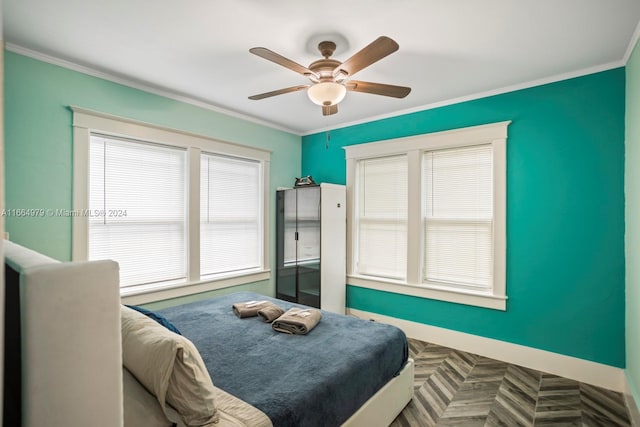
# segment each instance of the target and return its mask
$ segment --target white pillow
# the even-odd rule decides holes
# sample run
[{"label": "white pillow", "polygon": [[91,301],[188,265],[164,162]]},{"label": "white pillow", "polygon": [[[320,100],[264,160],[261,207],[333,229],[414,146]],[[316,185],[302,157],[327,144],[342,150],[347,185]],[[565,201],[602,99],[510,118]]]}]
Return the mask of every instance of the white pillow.
[{"label": "white pillow", "polygon": [[121,305],[123,364],[138,380],[146,388],[156,397],[166,415],[166,402],[176,409],[187,426],[213,426],[218,420],[214,399],[214,389],[213,384],[199,352],[190,340],[169,330],[143,314]]}]

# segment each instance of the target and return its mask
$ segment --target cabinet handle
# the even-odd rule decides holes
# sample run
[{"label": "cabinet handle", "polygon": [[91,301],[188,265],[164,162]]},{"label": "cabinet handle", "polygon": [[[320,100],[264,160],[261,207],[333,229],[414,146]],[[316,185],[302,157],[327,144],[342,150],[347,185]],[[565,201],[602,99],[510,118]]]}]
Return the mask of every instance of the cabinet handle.
[{"label": "cabinet handle", "polygon": [[295,240],[298,241],[298,233],[296,230],[295,235]]}]

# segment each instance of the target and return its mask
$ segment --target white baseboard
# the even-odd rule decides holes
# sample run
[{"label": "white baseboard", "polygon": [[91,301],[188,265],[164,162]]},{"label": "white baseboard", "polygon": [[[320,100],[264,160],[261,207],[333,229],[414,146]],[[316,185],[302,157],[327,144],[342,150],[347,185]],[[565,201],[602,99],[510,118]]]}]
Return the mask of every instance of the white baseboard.
[{"label": "white baseboard", "polygon": [[639,400],[636,400],[637,393],[633,391],[631,385],[630,387],[631,382],[627,376],[625,384],[626,386],[624,391],[626,402],[627,407],[629,411],[631,420],[631,425],[634,427],[640,427],[640,413],[638,405]]},{"label": "white baseboard", "polygon": [[364,319],[371,319],[396,326],[403,330],[408,337],[472,353],[564,377],[623,393],[628,393],[628,387],[625,373],[623,369],[586,360],[534,348],[470,334],[424,324],[349,308],[348,313]]}]

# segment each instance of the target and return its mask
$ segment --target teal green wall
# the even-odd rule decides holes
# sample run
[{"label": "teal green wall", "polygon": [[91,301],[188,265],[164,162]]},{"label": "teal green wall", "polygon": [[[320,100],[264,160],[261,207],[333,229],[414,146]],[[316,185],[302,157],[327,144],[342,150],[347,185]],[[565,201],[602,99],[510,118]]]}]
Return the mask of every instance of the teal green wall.
[{"label": "teal green wall", "polygon": [[626,66],[626,138],[625,142],[626,154],[625,180],[626,212],[626,303],[626,347],[627,377],[638,407],[640,407],[640,220],[640,75],[640,44],[637,44]]},{"label": "teal green wall", "polygon": [[[5,166],[6,209],[33,208],[72,209],[72,114],[68,107],[72,105],[196,133],[223,140],[272,150],[270,183],[272,197],[271,206],[275,206],[275,188],[281,186],[290,185],[293,177],[300,175],[301,137],[250,122],[63,68],[5,51],[4,71],[5,107]],[[6,217],[6,228],[10,233],[11,240],[60,260],[69,260],[71,256],[71,219],[59,217],[37,218],[24,218]],[[273,237],[275,221],[273,217],[269,228]]]},{"label": "teal green wall", "polygon": [[[344,153],[341,146],[506,120],[510,120],[508,151],[508,305],[504,312],[375,291],[349,285],[347,298],[350,307],[525,345],[621,367],[625,366],[624,297],[624,146],[625,70],[618,69],[552,84],[331,131],[330,147],[325,150],[326,134],[305,136],[301,153],[300,137],[21,56],[5,51],[5,114],[6,208],[72,208],[72,120],[69,104],[272,150],[271,187],[287,186],[294,175],[311,174],[317,181],[345,183]],[[6,218],[6,227],[14,241],[61,260],[69,260],[71,251],[71,222],[69,218]],[[638,368],[630,365],[628,371],[638,385]],[[628,284],[638,291],[638,273]],[[626,343],[637,350],[637,338]],[[639,85],[630,75],[630,85]],[[632,308],[639,312],[637,299]]]},{"label": "teal green wall", "polygon": [[502,121],[511,119],[507,147],[507,311],[499,311],[348,286],[347,301],[349,307],[537,348],[619,367],[625,367],[624,154],[625,70],[621,68],[582,77],[443,107],[348,127],[332,131],[328,150],[324,132],[303,137],[302,175],[312,175],[317,181],[345,183],[345,158],[342,146]]}]

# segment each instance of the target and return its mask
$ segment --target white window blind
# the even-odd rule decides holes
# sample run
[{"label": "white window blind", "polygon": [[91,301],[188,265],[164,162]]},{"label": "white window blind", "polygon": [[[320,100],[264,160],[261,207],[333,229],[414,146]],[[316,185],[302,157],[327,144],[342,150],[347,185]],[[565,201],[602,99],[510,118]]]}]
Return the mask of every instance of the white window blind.
[{"label": "white window blind", "polygon": [[361,274],[402,280],[406,278],[407,246],[407,190],[408,176],[407,155],[362,159],[358,163],[357,192],[358,196],[357,205],[357,273]]},{"label": "white window blind", "polygon": [[89,205],[88,256],[89,260],[102,259],[113,259],[119,263],[121,287],[186,278],[185,243],[185,181],[186,161],[185,150],[91,134],[89,150]]},{"label": "white window blind", "polygon": [[490,289],[492,285],[493,247],[493,149],[490,145],[425,152],[423,162],[424,242],[423,281],[479,289]]},{"label": "white window blind", "polygon": [[262,247],[262,179],[261,162],[203,153],[201,157],[200,206],[200,255],[201,275],[220,274],[255,269],[261,267]]}]

